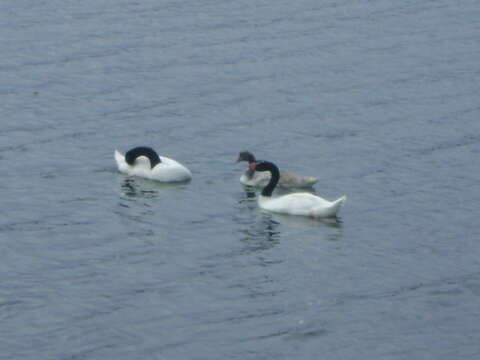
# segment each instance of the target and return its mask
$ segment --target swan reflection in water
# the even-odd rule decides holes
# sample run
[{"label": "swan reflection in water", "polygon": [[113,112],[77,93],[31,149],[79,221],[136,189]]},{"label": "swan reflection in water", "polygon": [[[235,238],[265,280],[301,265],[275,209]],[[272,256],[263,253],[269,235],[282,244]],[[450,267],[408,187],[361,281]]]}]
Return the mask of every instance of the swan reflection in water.
[{"label": "swan reflection in water", "polygon": [[[156,185],[151,182],[146,181],[132,178],[127,178],[122,181],[121,187],[121,192],[126,196],[131,198],[134,197],[146,197],[150,198],[158,196],[158,189],[154,189]],[[139,181],[142,184],[138,184]]]},{"label": "swan reflection in water", "polygon": [[245,247],[242,252],[245,253],[250,253],[260,251],[264,251],[272,248],[278,244],[280,240],[281,234],[278,228],[280,224],[267,215],[262,215],[260,220],[244,229],[240,230],[242,236],[240,240],[244,243]]},{"label": "swan reflection in water", "polygon": [[122,178],[120,188],[122,194],[127,197],[132,198],[138,197],[143,198],[152,198],[158,196],[162,192],[181,189],[185,189],[187,185],[184,183],[162,183],[155,181],[150,180],[137,177],[125,177],[121,174]]},{"label": "swan reflection in water", "polygon": [[311,228],[323,228],[342,229],[343,223],[341,219],[337,217],[333,218],[314,218],[302,216],[298,216],[281,214],[271,213],[267,211],[263,210],[261,211],[270,214],[273,219],[278,222],[292,227]]}]

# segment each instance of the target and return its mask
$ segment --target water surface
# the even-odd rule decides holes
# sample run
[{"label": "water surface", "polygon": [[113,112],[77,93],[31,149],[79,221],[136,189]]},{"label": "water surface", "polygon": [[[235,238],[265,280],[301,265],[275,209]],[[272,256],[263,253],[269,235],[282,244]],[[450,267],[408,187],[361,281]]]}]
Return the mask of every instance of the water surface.
[{"label": "water surface", "polygon": [[[480,335],[479,189],[478,185],[480,141],[479,71],[480,5],[475,1],[395,2],[379,0],[366,3],[346,1],[144,1],[20,1],[0,3],[0,162],[2,166],[0,221],[0,359],[284,359],[478,359]],[[320,177],[315,191],[330,200],[346,193],[348,200],[337,223],[270,214],[258,210],[256,193],[242,188],[238,180],[246,164],[234,165],[238,152],[247,149],[291,172]],[[149,145],[189,166],[195,176],[190,183],[172,186],[127,177],[116,172],[113,149],[124,151],[135,145]]]}]

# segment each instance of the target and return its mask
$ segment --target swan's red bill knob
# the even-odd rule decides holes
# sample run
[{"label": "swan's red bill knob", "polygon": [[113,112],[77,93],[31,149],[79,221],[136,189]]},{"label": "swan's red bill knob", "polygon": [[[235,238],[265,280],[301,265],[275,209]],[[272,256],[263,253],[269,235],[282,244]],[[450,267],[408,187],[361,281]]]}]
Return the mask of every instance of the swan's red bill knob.
[{"label": "swan's red bill knob", "polygon": [[253,172],[256,168],[256,164],[257,166],[256,162],[253,162],[249,164],[249,169],[253,170]]}]

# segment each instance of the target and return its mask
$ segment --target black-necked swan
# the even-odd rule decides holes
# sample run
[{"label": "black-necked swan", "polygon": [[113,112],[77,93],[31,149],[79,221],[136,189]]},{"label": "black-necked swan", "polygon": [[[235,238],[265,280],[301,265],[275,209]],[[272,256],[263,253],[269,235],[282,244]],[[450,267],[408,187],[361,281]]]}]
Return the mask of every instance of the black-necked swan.
[{"label": "black-necked swan", "polygon": [[270,172],[271,178],[268,184],[262,191],[258,201],[261,208],[273,212],[294,215],[308,216],[316,218],[324,218],[335,217],[340,209],[346,201],[346,196],[343,196],[336,200],[331,202],[318,196],[308,193],[293,193],[273,198],[271,195],[278,182],[280,177],[280,173],[276,165],[267,161],[256,161],[249,165],[250,169],[259,172]]},{"label": "black-necked swan", "polygon": [[175,160],[164,156],[159,156],[156,151],[149,147],[140,146],[131,149],[124,155],[115,149],[115,158],[119,171],[128,175],[141,177],[162,182],[178,182],[190,180],[192,175],[189,169]]},{"label": "black-necked swan", "polygon": [[[243,185],[252,186],[266,186],[271,179],[270,173],[266,172],[257,172],[251,169],[250,165],[256,162],[255,156],[250,151],[244,151],[239,154],[237,162],[244,161],[249,162],[249,169],[240,177],[240,181]],[[319,180],[315,177],[311,176],[299,176],[286,172],[281,171],[280,174],[279,187],[286,188],[306,188],[311,187]]]}]

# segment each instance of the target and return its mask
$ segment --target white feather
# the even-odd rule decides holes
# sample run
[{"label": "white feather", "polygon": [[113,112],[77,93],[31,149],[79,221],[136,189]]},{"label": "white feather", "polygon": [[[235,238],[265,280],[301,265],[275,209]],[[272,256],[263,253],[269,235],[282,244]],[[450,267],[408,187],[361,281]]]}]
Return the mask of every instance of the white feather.
[{"label": "white feather", "polygon": [[294,215],[306,216],[322,218],[332,217],[336,216],[341,207],[343,206],[346,200],[346,196],[343,196],[334,201],[329,201],[321,197],[308,193],[293,193],[274,198],[267,196],[259,196],[259,206],[263,209],[274,212],[279,213]]}]

